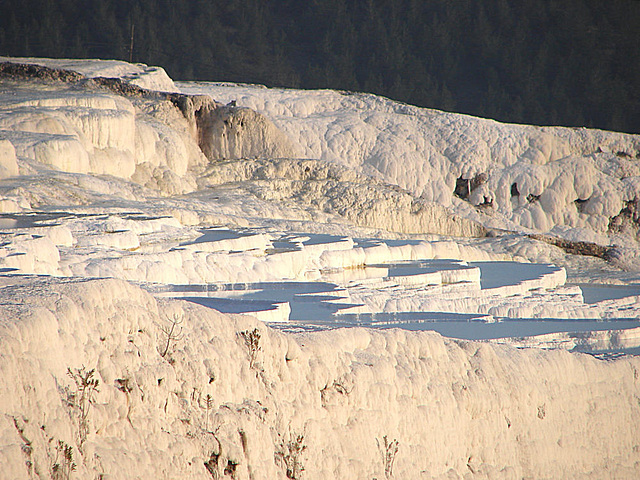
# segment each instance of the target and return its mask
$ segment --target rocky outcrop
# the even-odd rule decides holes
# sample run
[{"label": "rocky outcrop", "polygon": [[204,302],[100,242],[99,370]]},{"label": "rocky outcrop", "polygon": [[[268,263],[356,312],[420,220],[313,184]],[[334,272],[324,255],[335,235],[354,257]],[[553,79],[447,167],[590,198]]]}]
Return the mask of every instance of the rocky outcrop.
[{"label": "rocky outcrop", "polygon": [[607,260],[612,251],[611,247],[604,246],[589,242],[579,241],[573,241],[550,235],[536,234],[529,234],[529,238],[547,243],[559,247],[569,254],[591,256],[601,258]]},{"label": "rocky outcrop", "polygon": [[634,197],[634,199],[626,202],[619,214],[611,218],[608,226],[609,232],[626,234],[636,238],[640,238],[640,199]]},{"label": "rocky outcrop", "polygon": [[74,71],[50,68],[45,66],[38,65],[7,62],[2,62],[0,65],[0,78],[17,80],[30,79],[39,79],[45,81],[55,81],[72,82],[79,81],[85,77],[81,74]]}]

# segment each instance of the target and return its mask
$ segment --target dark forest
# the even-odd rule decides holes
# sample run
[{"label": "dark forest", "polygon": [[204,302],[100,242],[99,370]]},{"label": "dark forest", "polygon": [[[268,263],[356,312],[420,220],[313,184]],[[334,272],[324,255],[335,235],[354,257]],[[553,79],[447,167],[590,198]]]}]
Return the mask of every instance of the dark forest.
[{"label": "dark forest", "polygon": [[501,121],[542,125],[585,126],[640,134],[640,1],[636,0],[360,0],[132,0],[20,0],[0,0],[0,55],[81,58],[111,58],[163,66],[173,79],[246,82],[297,88],[329,88],[376,93],[411,104],[493,118]]}]

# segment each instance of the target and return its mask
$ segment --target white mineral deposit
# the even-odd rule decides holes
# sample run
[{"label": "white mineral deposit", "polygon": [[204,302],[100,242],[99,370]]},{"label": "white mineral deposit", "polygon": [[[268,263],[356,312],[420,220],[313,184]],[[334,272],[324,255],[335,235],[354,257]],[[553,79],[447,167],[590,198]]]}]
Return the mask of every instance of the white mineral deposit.
[{"label": "white mineral deposit", "polygon": [[387,479],[640,478],[640,242],[640,136],[598,130],[517,125],[411,106],[366,93],[272,89],[257,85],[172,81],[162,68],[109,60],[0,58],[0,479]]}]

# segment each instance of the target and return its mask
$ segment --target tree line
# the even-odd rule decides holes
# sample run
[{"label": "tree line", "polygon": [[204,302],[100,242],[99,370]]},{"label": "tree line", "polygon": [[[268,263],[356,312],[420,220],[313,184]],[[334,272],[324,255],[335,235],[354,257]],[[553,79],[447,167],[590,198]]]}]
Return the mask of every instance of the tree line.
[{"label": "tree line", "polygon": [[0,55],[123,59],[163,66],[173,79],[246,82],[297,88],[330,88],[377,93],[412,104],[492,118],[502,121],[543,125],[586,126],[640,134],[640,1],[636,0],[433,0],[151,0],[103,0],[92,2],[77,0],[0,0]]}]

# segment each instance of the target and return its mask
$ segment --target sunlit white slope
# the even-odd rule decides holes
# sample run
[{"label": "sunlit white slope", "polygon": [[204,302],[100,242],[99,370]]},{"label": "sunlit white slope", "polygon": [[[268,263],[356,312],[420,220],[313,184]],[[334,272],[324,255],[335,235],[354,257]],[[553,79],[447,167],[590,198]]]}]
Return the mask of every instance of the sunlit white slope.
[{"label": "sunlit white slope", "polygon": [[[568,478],[640,477],[639,359],[630,355],[606,361],[583,355],[446,339],[434,333],[354,328],[284,335],[246,315],[236,316],[160,295],[220,292],[222,301],[232,299],[236,284],[275,284],[269,296],[285,283],[335,283],[316,290],[316,308],[343,306],[342,316],[435,313],[446,322],[456,315],[485,322],[507,318],[603,319],[640,316],[637,289],[631,284],[620,296],[587,304],[581,286],[565,284],[567,269],[550,265],[534,266],[531,276],[516,275],[489,286],[476,263],[527,258],[564,262],[587,279],[597,268],[602,282],[613,269],[602,260],[567,259],[562,249],[519,235],[478,238],[401,237],[393,232],[420,233],[435,225],[445,232],[471,237],[484,230],[470,219],[501,228],[551,230],[571,239],[622,240],[635,253],[633,201],[617,224],[626,239],[607,233],[609,218],[635,197],[637,137],[601,132],[514,126],[406,106],[379,97],[328,92],[300,92],[229,86],[210,91],[219,100],[250,104],[272,118],[273,124],[257,113],[225,104],[195,139],[192,118],[164,97],[131,97],[87,83],[32,82],[8,78],[0,93],[0,396],[0,478],[226,478]],[[86,74],[132,78],[153,71],[119,62],[73,61],[56,64]],[[636,326],[620,332],[614,320],[606,331],[578,333],[606,349],[638,346]],[[573,348],[577,341],[568,327],[544,336],[495,340],[522,346]],[[314,308],[306,291],[290,302],[270,297],[276,307],[253,312],[262,319],[286,320],[297,302]],[[468,203],[452,195],[460,177],[470,180]],[[555,204],[576,209],[556,218]],[[452,206],[467,217],[463,223],[446,208]],[[425,206],[417,195],[441,203]],[[525,268],[513,263],[511,274]]]},{"label": "sunlit white slope", "polygon": [[[295,457],[304,479],[384,478],[385,471],[394,478],[604,478],[634,478],[640,474],[639,360],[633,357],[605,363],[592,357],[558,351],[518,350],[508,347],[449,340],[432,333],[347,329],[303,335],[283,335],[249,319],[226,315],[179,300],[160,301],[125,282],[114,280],[61,280],[16,277],[3,279],[0,334],[0,459],[4,479],[56,478],[53,472],[71,468],[63,449],[71,447],[75,478],[224,478],[225,472],[237,479],[285,479]],[[72,376],[81,374],[100,383],[82,408],[81,393]],[[252,360],[249,345],[239,333],[257,330],[260,336]],[[178,322],[164,357],[168,331],[173,321]],[[393,452],[397,441],[392,468],[384,459],[386,451]]]},{"label": "sunlit white slope", "polygon": [[[542,127],[505,124],[489,120],[405,105],[379,96],[325,90],[315,91],[269,89],[259,86],[226,84],[178,83],[181,91],[206,93],[223,102],[234,101],[264,114],[301,146],[305,156],[339,163],[400,186],[427,200],[456,208],[456,212],[497,228],[550,231],[568,238],[608,243],[609,223],[625,206],[640,197],[640,136],[580,128]],[[468,200],[461,200],[453,195],[459,178],[463,179],[458,192]],[[482,205],[479,211],[472,207]]]}]

